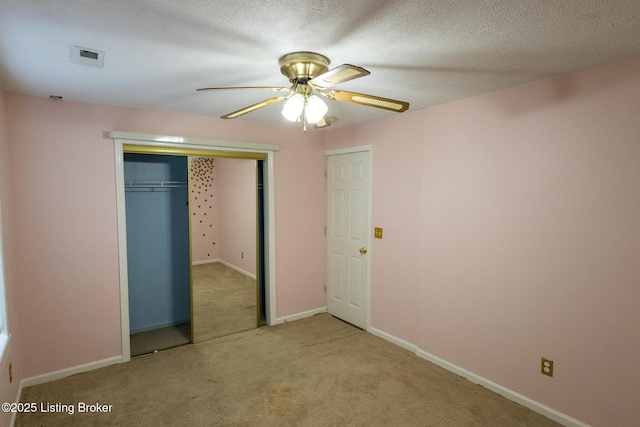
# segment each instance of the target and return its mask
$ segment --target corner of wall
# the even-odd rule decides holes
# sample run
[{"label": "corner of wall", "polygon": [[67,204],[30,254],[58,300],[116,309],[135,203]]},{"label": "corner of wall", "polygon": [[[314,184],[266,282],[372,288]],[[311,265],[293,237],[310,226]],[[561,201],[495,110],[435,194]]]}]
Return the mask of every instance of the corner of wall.
[{"label": "corner of wall", "polygon": [[[15,295],[16,289],[14,276],[11,267],[14,264],[10,261],[13,255],[12,250],[11,240],[10,183],[9,156],[5,93],[0,89],[0,220],[1,240],[2,249],[0,253],[3,257],[4,271],[4,295],[7,311],[8,334],[5,347],[0,358],[0,401],[10,403],[18,401],[20,396],[21,366],[19,355],[19,332],[17,325],[16,299]],[[2,411],[0,415],[0,425],[13,425],[13,413]]]}]

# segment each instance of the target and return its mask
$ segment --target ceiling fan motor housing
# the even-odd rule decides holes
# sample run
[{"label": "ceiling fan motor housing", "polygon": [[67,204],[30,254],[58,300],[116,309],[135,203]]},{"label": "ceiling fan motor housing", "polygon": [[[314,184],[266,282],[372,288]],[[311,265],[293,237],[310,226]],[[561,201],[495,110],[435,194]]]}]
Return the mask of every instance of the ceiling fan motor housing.
[{"label": "ceiling fan motor housing", "polygon": [[279,58],[281,73],[287,77],[291,83],[298,83],[305,84],[310,80],[328,71],[330,61],[326,56],[312,52],[293,52],[285,55]]}]

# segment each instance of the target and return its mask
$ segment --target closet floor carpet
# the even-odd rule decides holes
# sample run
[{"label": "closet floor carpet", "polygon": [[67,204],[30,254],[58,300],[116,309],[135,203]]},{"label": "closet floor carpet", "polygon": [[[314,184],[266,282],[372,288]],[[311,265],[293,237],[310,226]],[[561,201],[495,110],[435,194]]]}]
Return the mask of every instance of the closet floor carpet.
[{"label": "closet floor carpet", "polygon": [[191,342],[191,323],[181,324],[139,333],[134,334],[130,336],[130,343],[131,357],[134,357],[187,344]]}]

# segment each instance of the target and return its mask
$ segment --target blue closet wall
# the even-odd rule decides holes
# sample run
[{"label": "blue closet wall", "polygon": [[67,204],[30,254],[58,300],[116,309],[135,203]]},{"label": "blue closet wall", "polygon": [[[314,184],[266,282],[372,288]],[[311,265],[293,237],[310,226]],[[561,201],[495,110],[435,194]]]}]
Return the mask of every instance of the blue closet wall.
[{"label": "blue closet wall", "polygon": [[188,157],[138,154],[125,154],[124,164],[126,208],[130,330],[132,334],[190,321],[190,277],[188,188]]}]

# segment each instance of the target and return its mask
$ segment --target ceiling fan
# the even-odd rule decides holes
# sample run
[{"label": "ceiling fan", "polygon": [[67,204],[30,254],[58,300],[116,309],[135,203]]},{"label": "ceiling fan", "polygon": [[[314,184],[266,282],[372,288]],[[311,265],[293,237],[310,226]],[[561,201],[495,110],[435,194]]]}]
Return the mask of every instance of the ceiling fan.
[{"label": "ceiling fan", "polygon": [[282,113],[284,117],[291,121],[303,121],[305,132],[307,122],[318,128],[330,126],[331,122],[326,115],[328,107],[317,94],[331,100],[349,102],[396,112],[406,111],[410,106],[407,102],[370,95],[352,92],[336,90],[327,90],[340,83],[369,75],[370,72],[361,67],[348,64],[341,65],[331,70],[328,68],[330,61],[326,56],[317,53],[304,51],[289,53],[279,58],[280,68],[281,73],[287,77],[292,85],[291,87],[217,87],[196,89],[200,91],[240,90],[266,90],[286,93],[282,95],[273,97],[222,116],[223,119],[232,119],[276,103],[286,100]]}]

